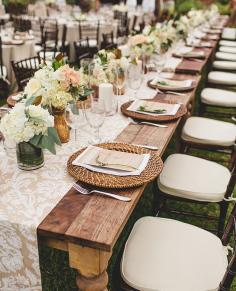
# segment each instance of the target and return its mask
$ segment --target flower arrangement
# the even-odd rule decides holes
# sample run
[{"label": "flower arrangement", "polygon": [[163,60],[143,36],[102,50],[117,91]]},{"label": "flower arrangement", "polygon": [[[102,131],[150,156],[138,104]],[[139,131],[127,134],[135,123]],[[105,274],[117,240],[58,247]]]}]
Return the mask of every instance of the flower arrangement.
[{"label": "flower arrangement", "polygon": [[150,55],[154,53],[156,49],[156,40],[157,40],[155,36],[152,32],[152,30],[149,31],[146,27],[146,29],[143,34],[137,34],[129,38],[128,45],[130,47],[130,51],[136,55],[138,57],[139,57],[143,54]]},{"label": "flower arrangement", "polygon": [[56,131],[53,126],[53,117],[49,114],[48,110],[43,108],[39,105],[30,105],[28,106],[23,102],[16,104],[9,114],[5,115],[1,120],[0,129],[4,136],[12,140],[18,144],[23,142],[27,142],[34,146],[38,148],[44,149],[48,149],[51,153],[56,154],[55,144],[61,144]]},{"label": "flower arrangement", "polygon": [[53,61],[52,66],[48,66],[46,65],[36,72],[33,78],[29,80],[25,88],[24,92],[27,97],[27,105],[29,105],[37,99],[43,106],[52,107],[61,110],[65,109],[68,103],[73,100],[78,100],[85,99],[90,93],[91,95],[91,90],[88,88],[86,80],[81,72],[77,71],[73,68],[70,67],[59,57]]},{"label": "flower arrangement", "polygon": [[[125,72],[129,64],[129,60],[125,57],[122,57],[120,53],[116,50],[112,51],[103,49],[98,52],[94,60],[94,65],[93,69],[92,74],[93,75],[89,76],[90,82],[93,86],[97,86],[102,83],[113,83],[114,81],[114,70],[118,67],[122,69]],[[84,75],[85,73],[82,67],[81,71]]]}]

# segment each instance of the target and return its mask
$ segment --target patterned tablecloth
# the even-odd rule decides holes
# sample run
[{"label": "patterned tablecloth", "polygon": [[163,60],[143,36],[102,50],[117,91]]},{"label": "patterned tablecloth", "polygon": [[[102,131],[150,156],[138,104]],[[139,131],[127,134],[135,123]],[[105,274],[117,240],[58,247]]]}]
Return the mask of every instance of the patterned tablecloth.
[{"label": "patterned tablecloth", "polygon": [[[0,151],[0,291],[15,291],[19,290],[30,291],[41,290],[41,280],[39,266],[37,239],[36,229],[39,224],[67,192],[73,184],[74,180],[67,172],[66,167],[67,160],[71,154],[82,147],[87,146],[91,137],[91,130],[87,124],[79,130],[78,142],[71,142],[62,146],[57,148],[57,155],[53,155],[45,151],[45,165],[40,169],[33,171],[23,171],[18,168],[16,163],[15,150],[9,151],[7,155],[1,148]],[[104,124],[101,129],[101,136],[104,141],[112,141],[128,124],[127,118],[118,113],[111,117],[106,117]],[[148,88],[144,82],[141,92],[150,98],[155,96],[155,92]],[[128,89],[128,94],[120,98],[120,104],[128,100],[131,93]]]}]

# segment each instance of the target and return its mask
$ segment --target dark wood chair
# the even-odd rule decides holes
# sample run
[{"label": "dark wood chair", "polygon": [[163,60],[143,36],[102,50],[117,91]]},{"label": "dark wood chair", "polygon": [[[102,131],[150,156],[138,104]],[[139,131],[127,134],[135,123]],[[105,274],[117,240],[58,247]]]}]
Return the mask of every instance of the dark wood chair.
[{"label": "dark wood chair", "polygon": [[117,35],[118,37],[122,37],[127,36],[127,35],[129,31],[129,26],[128,13],[126,12],[119,11],[115,10],[114,13],[114,20],[115,18],[118,22],[118,28]]},{"label": "dark wood chair", "polygon": [[59,51],[69,58],[70,58],[70,46],[68,42],[67,41],[67,25],[63,25],[62,36],[61,42],[60,40],[59,43]]},{"label": "dark wood chair", "polygon": [[74,42],[74,46],[76,55],[76,63],[80,68],[80,63],[82,59],[89,58],[93,58],[94,53],[91,49],[89,45],[89,40],[87,37],[86,39],[82,39],[77,42]]},{"label": "dark wood chair", "polygon": [[[235,204],[230,215],[221,240],[211,233],[194,226],[171,219],[155,217],[143,217],[136,222],[126,243],[124,250],[120,268],[122,276],[119,290],[128,291],[134,291],[143,289],[162,290],[168,291],[176,289],[181,290],[208,290],[212,289],[220,291],[235,290],[231,288],[236,272],[236,252],[235,248],[236,240],[235,232],[236,226],[236,206]],[[232,255],[228,255],[228,244],[232,242],[234,246],[232,250]],[[233,234],[233,239],[231,240]]]},{"label": "dark wood chair", "polygon": [[79,21],[79,40],[83,40],[88,38],[89,45],[90,49],[93,53],[94,54],[96,54],[99,49],[100,35],[100,23],[98,20],[97,25],[93,26],[90,26],[92,25],[82,21]]},{"label": "dark wood chair", "polygon": [[13,16],[13,22],[14,30],[20,32],[29,32],[31,29],[31,20],[23,16]]},{"label": "dark wood chair", "polygon": [[34,57],[26,59],[16,62],[11,62],[18,86],[19,91],[25,90],[24,89],[24,88],[29,80],[29,79],[33,77],[35,72],[40,68],[40,59],[37,55],[37,57]]},{"label": "dark wood chair", "polygon": [[59,53],[58,48],[58,29],[54,30],[49,30],[49,29],[44,31],[44,34],[42,46],[42,51],[38,53],[38,56],[45,61],[46,60],[51,60]]},{"label": "dark wood chair", "polygon": [[[218,221],[218,235],[221,236],[223,232],[229,202],[233,200],[232,195],[235,186],[236,178],[236,152],[234,149],[233,160],[233,165],[229,170],[225,167],[214,162],[192,156],[181,154],[175,154],[168,157],[164,165],[163,171],[158,178],[158,189],[156,184],[154,184],[154,190],[156,194],[156,211],[159,215],[164,212],[173,212],[173,213],[186,216],[187,215],[204,219],[213,219]],[[219,207],[220,211],[219,217],[212,217],[200,214],[168,208],[166,202],[169,200],[180,201],[190,203],[206,205],[217,203]]]},{"label": "dark wood chair", "polygon": [[9,94],[9,81],[7,79],[7,70],[5,66],[3,64],[2,46],[2,40],[0,36],[0,99],[5,99]]},{"label": "dark wood chair", "polygon": [[101,49],[112,49],[117,48],[117,44],[114,41],[114,39],[113,32],[109,33],[103,34],[103,39],[101,45]]}]

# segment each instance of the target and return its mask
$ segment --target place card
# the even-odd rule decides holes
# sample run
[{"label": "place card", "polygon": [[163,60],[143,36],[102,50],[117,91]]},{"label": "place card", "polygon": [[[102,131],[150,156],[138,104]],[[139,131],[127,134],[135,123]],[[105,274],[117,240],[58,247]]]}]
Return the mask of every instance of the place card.
[{"label": "place card", "polygon": [[155,77],[151,82],[151,85],[158,86],[158,87],[167,88],[171,87],[171,89],[187,88],[191,87],[193,81],[191,80],[172,80],[159,77]]},{"label": "place card", "polygon": [[135,100],[127,109],[127,110],[152,116],[175,116],[179,109],[181,105],[179,104],[173,104],[157,102],[144,100]]},{"label": "place card", "polygon": [[108,174],[119,176],[127,176],[140,175],[146,167],[149,160],[150,156],[149,154],[137,154],[117,151],[113,150],[109,150],[94,146],[90,146],[73,161],[73,165],[83,167],[93,171]]},{"label": "place card", "polygon": [[192,51],[184,53],[180,52],[173,54],[178,57],[193,58],[205,58],[205,52],[203,51]]}]

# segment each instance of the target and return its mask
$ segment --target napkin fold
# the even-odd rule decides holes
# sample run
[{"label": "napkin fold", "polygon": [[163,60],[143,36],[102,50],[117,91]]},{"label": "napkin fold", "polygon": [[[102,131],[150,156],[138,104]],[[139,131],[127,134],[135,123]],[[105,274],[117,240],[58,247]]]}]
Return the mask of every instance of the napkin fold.
[{"label": "napkin fold", "polygon": [[147,165],[149,160],[150,156],[149,154],[137,154],[117,151],[113,150],[109,150],[94,146],[89,146],[86,150],[75,159],[72,164],[76,166],[80,166],[92,171],[102,173],[119,176],[131,176],[140,175]]},{"label": "napkin fold", "polygon": [[[136,112],[152,116],[172,116],[176,115],[180,107],[180,104],[172,104],[156,102],[151,101],[139,100],[135,100],[128,108],[129,112],[130,111]],[[150,111],[154,111],[157,110],[165,110],[165,112],[161,113],[153,113]],[[144,110],[139,110],[142,109]]]},{"label": "napkin fold", "polygon": [[192,84],[192,80],[172,80],[159,77],[155,77],[151,82],[151,85],[158,85],[160,87],[167,88],[171,87],[171,89],[186,88],[190,87]]}]

